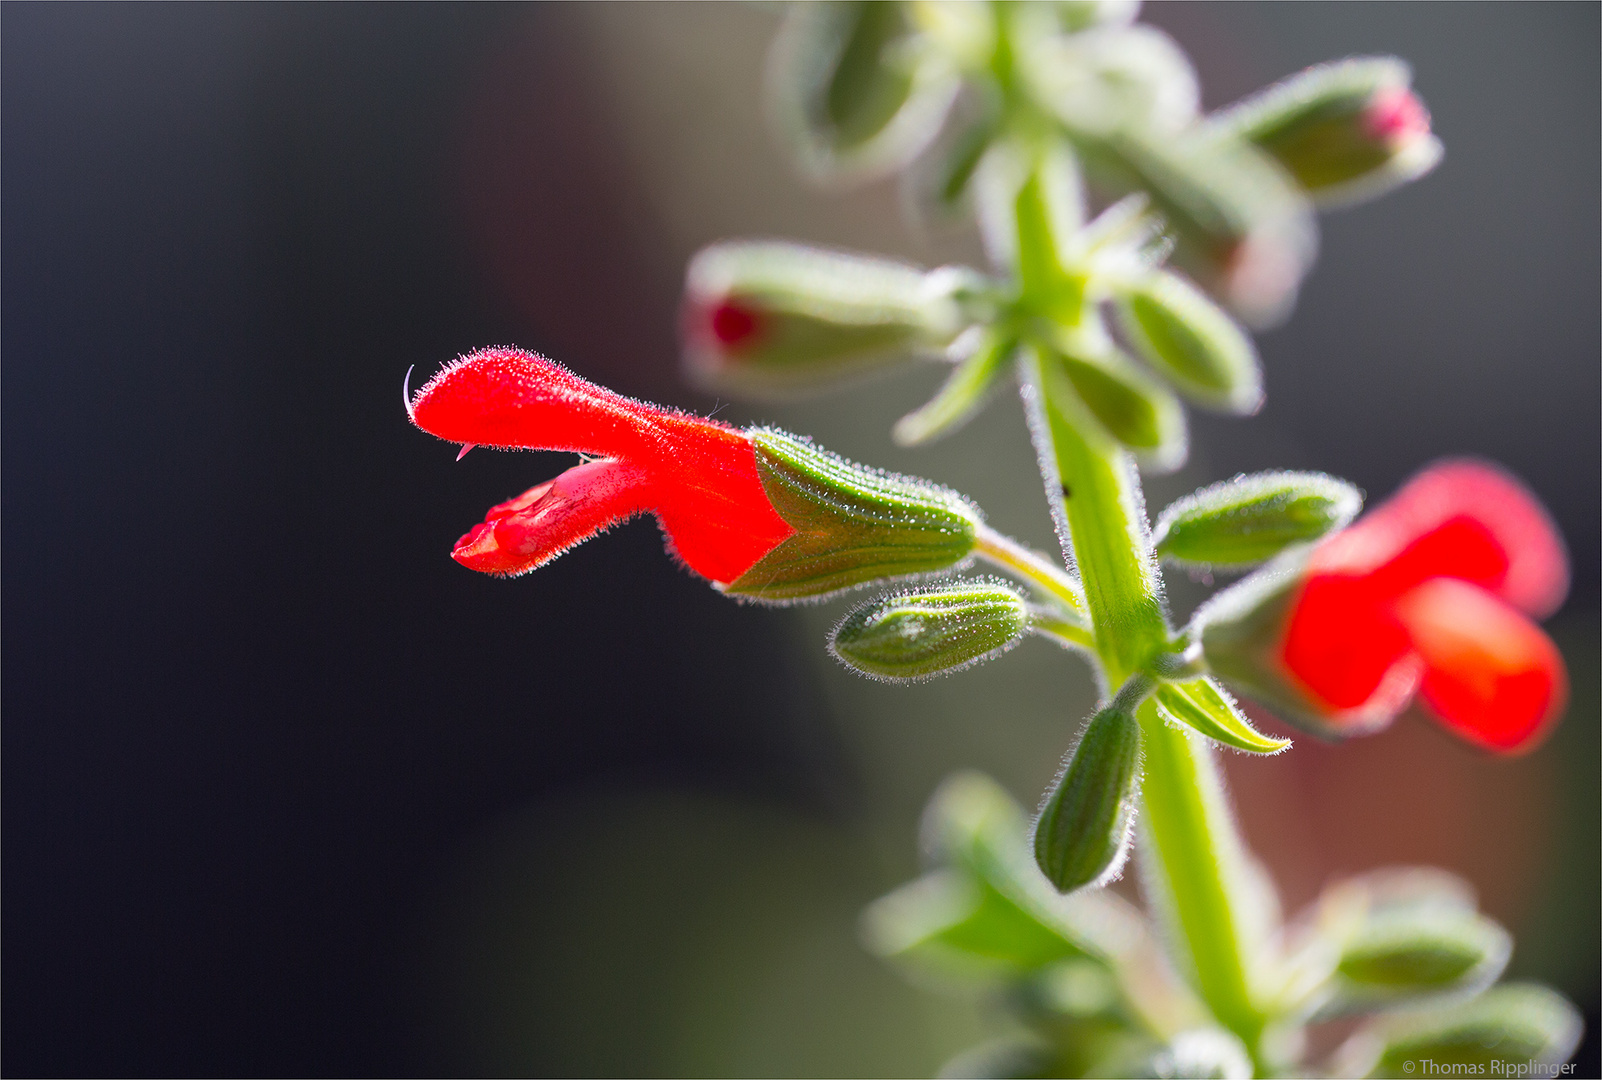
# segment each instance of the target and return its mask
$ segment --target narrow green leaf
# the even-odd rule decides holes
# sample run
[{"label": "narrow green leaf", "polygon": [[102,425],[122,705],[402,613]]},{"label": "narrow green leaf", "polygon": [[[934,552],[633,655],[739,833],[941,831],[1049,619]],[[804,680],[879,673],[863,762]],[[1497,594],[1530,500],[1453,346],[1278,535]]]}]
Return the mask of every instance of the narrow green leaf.
[{"label": "narrow green leaf", "polygon": [[1156,692],[1158,707],[1165,720],[1181,723],[1216,741],[1239,750],[1260,754],[1276,754],[1292,745],[1290,740],[1276,739],[1261,734],[1252,727],[1226,692],[1208,677],[1183,683],[1164,684]]},{"label": "narrow green leaf", "polygon": [[991,330],[986,333],[973,353],[959,363],[934,397],[925,405],[901,418],[893,428],[893,437],[898,444],[905,446],[919,445],[948,434],[960,427],[979,411],[1005,371],[1015,345],[1011,338]]},{"label": "narrow green leaf", "polygon": [[1568,1060],[1584,1028],[1576,1007],[1552,990],[1535,984],[1500,985],[1469,1001],[1397,1015],[1360,1030],[1338,1051],[1334,1075],[1403,1078],[1427,1076],[1556,1076],[1555,1066]]},{"label": "narrow green leaf", "polygon": [[1367,920],[1343,947],[1337,969],[1340,978],[1354,989],[1383,995],[1428,993],[1492,981],[1506,963],[1511,951],[1511,940],[1505,930],[1487,918],[1471,913],[1460,913],[1448,919],[1439,912],[1379,914]]}]

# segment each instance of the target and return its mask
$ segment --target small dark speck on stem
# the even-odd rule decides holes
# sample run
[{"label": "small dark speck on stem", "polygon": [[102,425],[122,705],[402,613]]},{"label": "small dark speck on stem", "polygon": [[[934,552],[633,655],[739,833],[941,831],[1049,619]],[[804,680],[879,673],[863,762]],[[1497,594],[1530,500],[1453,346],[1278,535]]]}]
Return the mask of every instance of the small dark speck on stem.
[{"label": "small dark speck on stem", "polygon": [[1070,486],[1066,483],[1061,483],[1061,490],[1062,494],[1065,499],[1071,498],[1072,494]]}]

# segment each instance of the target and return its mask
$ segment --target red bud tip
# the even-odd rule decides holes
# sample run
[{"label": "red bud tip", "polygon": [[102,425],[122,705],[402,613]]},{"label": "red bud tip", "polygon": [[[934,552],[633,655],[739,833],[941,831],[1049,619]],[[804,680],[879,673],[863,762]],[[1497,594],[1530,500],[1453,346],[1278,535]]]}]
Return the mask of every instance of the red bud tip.
[{"label": "red bud tip", "polygon": [[757,331],[757,317],[755,313],[726,299],[711,312],[710,325],[714,337],[725,348],[737,347],[754,336]]},{"label": "red bud tip", "polygon": [[1395,85],[1378,92],[1368,106],[1363,115],[1364,130],[1373,140],[1398,148],[1428,134],[1430,130],[1430,115],[1422,102],[1409,88]]}]

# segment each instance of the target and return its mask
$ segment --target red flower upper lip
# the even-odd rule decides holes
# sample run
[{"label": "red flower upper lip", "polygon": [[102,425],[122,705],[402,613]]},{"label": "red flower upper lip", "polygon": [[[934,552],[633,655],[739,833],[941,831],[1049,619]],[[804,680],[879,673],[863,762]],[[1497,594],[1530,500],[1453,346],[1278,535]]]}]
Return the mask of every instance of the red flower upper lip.
[{"label": "red flower upper lip", "polygon": [[1306,577],[1287,624],[1281,655],[1285,667],[1311,695],[1337,713],[1357,709],[1374,715],[1401,707],[1416,684],[1425,702],[1445,724],[1475,742],[1503,752],[1530,749],[1561,712],[1567,697],[1567,676],[1558,650],[1529,618],[1550,614],[1562,601],[1568,582],[1567,560],[1560,537],[1541,506],[1518,481],[1493,466],[1465,459],[1439,463],[1420,474],[1383,506],[1317,547],[1308,561]]},{"label": "red flower upper lip", "polygon": [[670,549],[692,570],[718,583],[732,582],[795,531],[774,510],[761,484],[750,437],[726,425],[630,399],[590,383],[544,357],[514,348],[490,348],[465,356],[438,372],[409,403],[412,421],[425,431],[450,441],[495,447],[574,451],[607,459],[588,462],[491,509],[485,522],[458,541],[452,556],[472,569],[512,575],[533,569],[575,544],[639,512],[654,512],[667,536]]}]

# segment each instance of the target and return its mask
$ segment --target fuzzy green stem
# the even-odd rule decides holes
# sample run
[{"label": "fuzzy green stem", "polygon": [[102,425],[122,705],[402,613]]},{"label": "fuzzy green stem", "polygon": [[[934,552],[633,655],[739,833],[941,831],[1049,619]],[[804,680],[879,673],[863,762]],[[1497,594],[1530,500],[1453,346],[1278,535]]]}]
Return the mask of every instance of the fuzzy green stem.
[{"label": "fuzzy green stem", "polygon": [[[1106,690],[1167,673],[1160,658],[1174,648],[1146,522],[1139,476],[1127,451],[1106,439],[1082,408],[1068,381],[1042,352],[1025,348],[1019,362],[1023,396],[1050,503],[1082,581]],[[1166,911],[1178,960],[1219,1022],[1240,1036],[1256,1057],[1265,1021],[1251,986],[1252,948],[1243,847],[1228,810],[1222,782],[1206,740],[1165,724],[1149,699],[1138,707],[1144,752],[1142,846],[1155,906]],[[1028,190],[1015,203],[1020,253],[1031,252],[1017,267],[1026,296],[1052,268],[1051,233]]]},{"label": "fuzzy green stem", "polygon": [[1139,709],[1144,759],[1141,857],[1145,861],[1147,882],[1159,895],[1176,943],[1187,955],[1177,957],[1219,1022],[1240,1036],[1256,1057],[1265,1019],[1254,998],[1251,975],[1252,938],[1240,918],[1246,908],[1244,856],[1212,750],[1203,737],[1163,722],[1150,700]]},{"label": "fuzzy green stem", "polygon": [[1025,547],[1016,541],[982,524],[975,529],[976,553],[991,564],[1022,577],[1047,594],[1061,606],[1071,624],[1088,634],[1089,626],[1085,604],[1078,584],[1072,577],[1041,554]]}]

